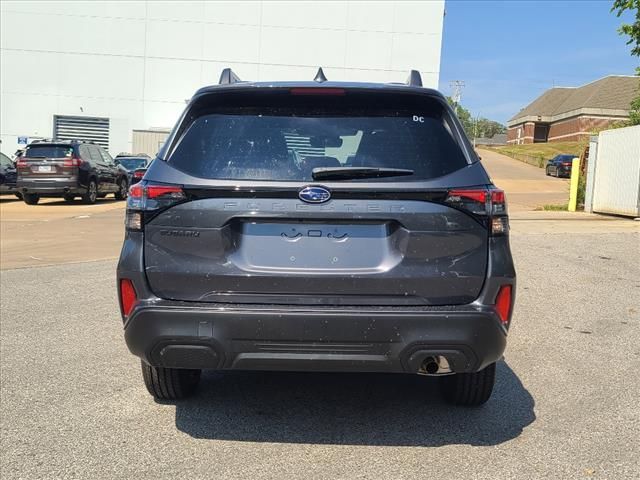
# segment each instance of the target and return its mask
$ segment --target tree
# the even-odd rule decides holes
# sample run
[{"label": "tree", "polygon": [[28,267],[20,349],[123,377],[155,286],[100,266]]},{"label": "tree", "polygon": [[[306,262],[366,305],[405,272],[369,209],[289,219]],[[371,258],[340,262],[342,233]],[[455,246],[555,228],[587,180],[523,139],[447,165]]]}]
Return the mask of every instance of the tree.
[{"label": "tree", "polygon": [[455,104],[451,98],[447,97],[448,103],[453,107],[456,114],[462,124],[466,134],[469,138],[492,137],[496,134],[506,132],[506,127],[498,122],[481,117],[473,117],[469,110],[458,104]]},{"label": "tree", "polygon": [[[627,10],[631,12],[635,11],[635,22],[632,24],[622,24],[618,31],[621,35],[625,35],[629,36],[628,45],[632,45],[631,55],[640,57],[640,0],[614,0],[614,1],[611,11],[615,11],[618,18]],[[640,76],[640,66],[636,70]]]},{"label": "tree", "polygon": [[[611,12],[615,11],[618,18],[627,11],[633,12],[635,9],[635,22],[631,24],[622,24],[618,31],[622,35],[627,35],[629,38],[626,44],[632,45],[631,52],[632,56],[640,57],[640,0],[614,0]],[[631,102],[630,109],[630,116],[628,125],[640,125],[640,90],[638,96]],[[640,76],[640,67],[636,67],[636,74]]]}]

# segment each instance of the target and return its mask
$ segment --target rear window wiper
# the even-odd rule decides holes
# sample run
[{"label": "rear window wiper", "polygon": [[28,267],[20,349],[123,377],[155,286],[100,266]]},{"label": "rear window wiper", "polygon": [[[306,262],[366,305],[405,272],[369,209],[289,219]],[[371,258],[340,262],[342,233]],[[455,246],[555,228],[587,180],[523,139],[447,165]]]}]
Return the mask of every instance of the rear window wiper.
[{"label": "rear window wiper", "polygon": [[387,168],[363,167],[320,167],[312,169],[312,178],[315,180],[336,180],[349,179],[372,178],[378,178],[413,175],[414,171],[409,169]]}]

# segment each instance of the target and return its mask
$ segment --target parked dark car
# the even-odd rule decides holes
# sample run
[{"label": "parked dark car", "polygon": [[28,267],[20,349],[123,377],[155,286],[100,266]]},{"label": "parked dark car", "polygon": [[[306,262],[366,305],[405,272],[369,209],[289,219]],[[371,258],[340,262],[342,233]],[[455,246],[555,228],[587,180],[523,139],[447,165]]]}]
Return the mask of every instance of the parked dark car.
[{"label": "parked dark car", "polygon": [[61,197],[70,203],[79,195],[85,203],[94,203],[97,198],[113,193],[116,199],[121,200],[126,199],[128,188],[127,173],[125,169],[117,165],[107,151],[97,144],[75,141],[38,141],[28,145],[24,154],[17,162],[17,187],[26,204],[36,205],[41,197]]},{"label": "parked dark car", "polygon": [[552,175],[558,177],[571,177],[572,160],[577,156],[573,155],[561,154],[548,161],[546,167],[546,176],[551,176]]},{"label": "parked dark car", "polygon": [[8,156],[0,152],[0,194],[4,195],[8,194],[20,196],[16,188],[16,178],[17,176],[15,164]]},{"label": "parked dark car", "polygon": [[128,157],[116,157],[115,161],[127,171],[128,181],[129,185],[136,183],[143,177],[144,173],[140,174],[140,172],[145,172],[147,167],[151,160],[148,156],[132,156]]},{"label": "parked dark car", "polygon": [[151,162],[150,162],[148,166],[143,168],[139,168],[133,171],[131,180],[131,184],[134,184],[140,182],[143,178],[147,171],[149,166],[150,166]]},{"label": "parked dark car", "polygon": [[456,405],[481,405],[492,395],[497,362],[503,355],[513,307],[516,276],[509,245],[507,212],[504,192],[493,185],[443,94],[423,87],[416,71],[407,85],[327,82],[240,83],[228,69],[218,85],[198,90],[142,181],[130,188],[126,214],[126,233],[117,271],[119,298],[127,348],[142,359],[142,376],[149,392],[158,399],[178,399],[194,392],[202,369],[390,372],[440,376],[445,398]]}]

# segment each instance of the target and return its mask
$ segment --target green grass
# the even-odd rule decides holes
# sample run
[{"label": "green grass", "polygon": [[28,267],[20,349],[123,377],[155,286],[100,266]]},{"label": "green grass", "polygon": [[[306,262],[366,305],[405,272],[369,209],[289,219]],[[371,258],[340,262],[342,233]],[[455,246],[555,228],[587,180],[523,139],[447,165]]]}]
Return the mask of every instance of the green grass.
[{"label": "green grass", "polygon": [[510,153],[527,155],[539,157],[543,157],[548,160],[559,154],[571,154],[580,156],[588,143],[588,140],[577,142],[561,142],[539,143],[516,145],[509,145],[493,147],[491,149],[507,155]]},{"label": "green grass", "polygon": [[546,204],[541,207],[539,207],[535,210],[552,211],[567,211],[568,209],[568,204],[556,205],[558,204]]}]

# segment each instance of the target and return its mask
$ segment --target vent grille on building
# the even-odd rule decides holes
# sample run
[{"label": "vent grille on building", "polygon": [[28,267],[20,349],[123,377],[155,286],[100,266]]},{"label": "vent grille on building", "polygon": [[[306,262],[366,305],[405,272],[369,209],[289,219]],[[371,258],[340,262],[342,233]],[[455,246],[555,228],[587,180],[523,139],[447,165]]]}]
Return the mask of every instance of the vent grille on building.
[{"label": "vent grille on building", "polygon": [[70,116],[55,115],[54,118],[54,138],[60,140],[76,140],[93,142],[108,150],[109,146],[109,119],[96,117]]}]

